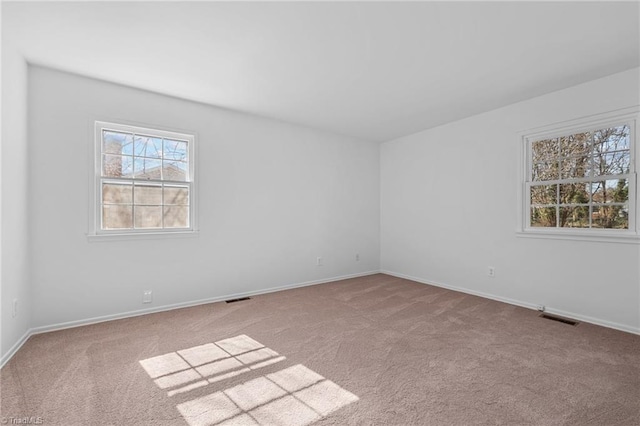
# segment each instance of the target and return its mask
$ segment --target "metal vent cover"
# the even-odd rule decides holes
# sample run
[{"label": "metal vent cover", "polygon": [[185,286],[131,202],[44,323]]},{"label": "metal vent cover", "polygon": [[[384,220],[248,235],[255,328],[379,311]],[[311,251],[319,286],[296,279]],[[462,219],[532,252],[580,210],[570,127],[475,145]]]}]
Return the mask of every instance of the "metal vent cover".
[{"label": "metal vent cover", "polygon": [[227,300],[224,302],[229,303],[233,303],[248,300],[252,299],[249,297],[241,297],[243,298],[239,298]]},{"label": "metal vent cover", "polygon": [[546,313],[541,313],[543,314],[538,315],[543,318],[559,322],[573,326],[577,326],[580,322],[571,319],[558,316]]}]

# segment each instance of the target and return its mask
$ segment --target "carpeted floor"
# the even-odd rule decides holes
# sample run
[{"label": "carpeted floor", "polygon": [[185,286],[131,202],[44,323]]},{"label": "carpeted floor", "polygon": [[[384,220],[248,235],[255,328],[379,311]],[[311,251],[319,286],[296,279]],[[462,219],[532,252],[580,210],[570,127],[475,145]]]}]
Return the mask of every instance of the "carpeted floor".
[{"label": "carpeted floor", "polygon": [[640,425],[640,336],[582,323],[576,327],[540,318],[537,312],[380,274],[259,296],[232,304],[216,303],[33,336],[1,371],[1,404],[3,421],[32,417],[46,425],[208,425],[212,424],[349,425]]}]

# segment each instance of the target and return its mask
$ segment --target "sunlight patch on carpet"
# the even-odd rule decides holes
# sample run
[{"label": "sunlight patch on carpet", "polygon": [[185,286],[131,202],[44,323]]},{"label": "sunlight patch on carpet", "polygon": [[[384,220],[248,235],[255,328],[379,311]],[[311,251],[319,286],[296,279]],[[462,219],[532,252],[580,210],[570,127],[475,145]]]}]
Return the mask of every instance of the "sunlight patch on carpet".
[{"label": "sunlight patch on carpet", "polygon": [[169,353],[138,361],[160,389],[170,389],[167,395],[172,396],[179,393],[183,393],[201,387],[204,379],[204,384],[213,383],[223,380],[285,360],[283,356],[245,335],[235,337]]},{"label": "sunlight patch on carpet", "polygon": [[140,361],[140,363],[152,379],[190,368],[190,365],[181,357],[175,353],[167,354],[147,359]]},{"label": "sunlight patch on carpet", "polygon": [[342,388],[338,385],[302,365],[298,365],[247,381],[242,384],[180,404],[176,407],[190,426],[210,426],[220,424],[227,421],[231,424],[245,424],[242,419],[251,419],[255,423],[247,422],[251,424],[282,426],[302,426],[310,424],[347,405],[358,400],[358,397]]},{"label": "sunlight patch on carpet", "polygon": [[[357,396],[301,364],[297,364],[279,371],[252,379],[238,385],[178,404],[176,408],[190,426],[242,425],[305,426],[317,421],[337,410],[359,400]],[[287,358],[245,335],[234,337],[138,361],[149,376],[160,389],[166,390],[169,397],[203,387],[283,361]]]}]

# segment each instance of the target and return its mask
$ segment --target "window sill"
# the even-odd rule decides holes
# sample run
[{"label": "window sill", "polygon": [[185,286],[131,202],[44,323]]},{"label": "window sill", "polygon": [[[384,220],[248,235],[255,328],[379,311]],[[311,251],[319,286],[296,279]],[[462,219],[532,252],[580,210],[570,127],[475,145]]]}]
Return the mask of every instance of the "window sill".
[{"label": "window sill", "polygon": [[526,230],[520,230],[516,232],[516,236],[520,238],[530,238],[545,239],[564,240],[583,241],[628,244],[640,244],[640,237],[637,233],[629,232],[619,233],[607,231],[598,232],[590,231],[554,230],[547,230],[530,229]]},{"label": "window sill", "polygon": [[87,234],[87,238],[89,242],[123,241],[142,240],[174,239],[177,238],[193,238],[198,237],[198,230],[186,230],[184,231],[158,232],[123,233],[93,234]]}]

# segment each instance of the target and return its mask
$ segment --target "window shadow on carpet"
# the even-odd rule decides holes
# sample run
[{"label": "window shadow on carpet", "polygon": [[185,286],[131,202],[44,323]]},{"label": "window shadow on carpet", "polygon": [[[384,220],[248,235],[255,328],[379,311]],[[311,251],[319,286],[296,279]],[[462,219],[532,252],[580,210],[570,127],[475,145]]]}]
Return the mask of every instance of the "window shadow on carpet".
[{"label": "window shadow on carpet", "polygon": [[[270,373],[229,388],[179,404],[176,408],[190,426],[244,425],[302,426],[310,424],[347,405],[357,401],[358,397],[301,364]],[[169,397],[208,385],[283,361],[287,358],[245,335],[234,337],[138,361],[159,388],[167,391]]]}]

